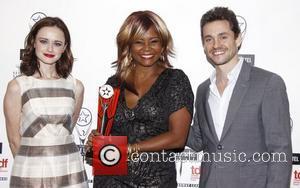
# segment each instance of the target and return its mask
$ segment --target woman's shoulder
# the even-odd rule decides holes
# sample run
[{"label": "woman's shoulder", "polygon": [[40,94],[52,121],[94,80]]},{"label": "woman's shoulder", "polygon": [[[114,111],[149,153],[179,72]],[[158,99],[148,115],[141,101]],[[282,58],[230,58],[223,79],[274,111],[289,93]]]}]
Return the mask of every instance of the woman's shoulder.
[{"label": "woman's shoulder", "polygon": [[188,79],[188,77],[184,72],[183,70],[179,69],[172,69],[171,68],[167,69],[167,70],[169,78],[170,79],[174,80],[181,79]]},{"label": "woman's shoulder", "polygon": [[20,86],[16,78],[15,78],[11,80],[10,80],[7,85],[7,88],[8,90],[16,92],[20,90]]},{"label": "woman's shoulder", "polygon": [[172,94],[176,90],[181,91],[179,90],[190,88],[191,86],[188,76],[185,74],[183,70],[179,69],[168,69],[162,74],[165,74],[162,82],[161,87],[164,87],[169,88],[169,89]]},{"label": "woman's shoulder", "polygon": [[[84,90],[84,83],[83,85],[82,81],[70,74],[66,79],[62,79],[62,80],[66,80],[65,81],[70,83],[74,86],[72,86],[74,90],[74,91],[82,93]],[[67,83],[65,84],[69,85]]]},{"label": "woman's shoulder", "polygon": [[75,79],[75,86],[77,91],[83,92],[84,88],[84,86],[81,80],[75,78],[74,81]]},{"label": "woman's shoulder", "polygon": [[120,84],[120,80],[117,75],[113,75],[111,76],[107,79],[106,84],[111,85],[113,87],[119,87],[121,83]]},{"label": "woman's shoulder", "polygon": [[21,86],[22,83],[21,80],[26,78],[26,76],[24,77],[18,76],[14,78],[8,82],[7,87],[7,92],[14,93],[20,93],[22,87]]},{"label": "woman's shoulder", "polygon": [[19,74],[21,75],[17,75],[16,78],[15,76],[13,80],[18,80],[16,81],[21,80],[26,80],[30,78],[31,77],[33,76],[28,76],[24,74]]},{"label": "woman's shoulder", "polygon": [[23,86],[21,85],[27,84],[32,76],[28,76],[23,74],[21,74],[17,76],[12,80],[10,81],[15,81],[16,82],[20,85]]},{"label": "woman's shoulder", "polygon": [[168,68],[167,70],[169,74],[176,75],[185,75],[184,71],[180,69],[176,68]]}]

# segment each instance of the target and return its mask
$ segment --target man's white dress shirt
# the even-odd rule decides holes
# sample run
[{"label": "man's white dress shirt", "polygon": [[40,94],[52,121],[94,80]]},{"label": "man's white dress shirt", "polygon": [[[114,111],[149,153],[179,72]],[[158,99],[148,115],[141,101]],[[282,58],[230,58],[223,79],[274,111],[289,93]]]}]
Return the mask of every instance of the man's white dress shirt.
[{"label": "man's white dress shirt", "polygon": [[242,67],[243,62],[243,58],[240,58],[239,61],[234,67],[227,75],[228,81],[227,85],[224,90],[222,95],[221,96],[216,85],[216,71],[213,72],[210,78],[211,83],[210,85],[210,89],[208,101],[212,115],[216,133],[220,141],[226,117],[229,104],[235,85]]}]

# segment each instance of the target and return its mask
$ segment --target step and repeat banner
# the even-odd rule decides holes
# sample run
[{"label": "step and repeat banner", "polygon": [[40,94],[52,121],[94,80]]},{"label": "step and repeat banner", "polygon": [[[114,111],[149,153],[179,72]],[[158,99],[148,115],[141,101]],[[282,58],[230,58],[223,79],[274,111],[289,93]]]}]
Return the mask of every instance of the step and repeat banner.
[{"label": "step and repeat banner", "polygon": [[[151,0],[112,0],[108,1],[88,0],[18,0],[0,0],[0,62],[1,66],[0,73],[0,96],[1,106],[8,82],[19,74],[20,52],[24,45],[24,40],[33,24],[40,19],[46,16],[56,16],[62,18],[70,30],[72,41],[72,49],[75,59],[72,75],[82,81],[85,87],[85,93],[83,105],[78,121],[73,133],[80,150],[85,142],[90,131],[96,127],[97,111],[98,87],[104,84],[107,78],[116,72],[110,65],[117,57],[116,36],[121,25],[127,16],[134,11],[143,10],[151,10],[161,16],[166,23],[174,39],[176,55],[171,61],[175,68],[180,68],[189,76],[194,92],[199,84],[209,77],[213,69],[207,62],[201,45],[200,28],[200,18],[208,10],[216,6],[227,6],[237,14],[243,35],[243,43],[240,53],[248,62],[281,75],[285,81],[289,98],[292,127],[293,157],[293,170],[291,178],[291,188],[300,187],[300,130],[299,126],[300,120],[300,94],[300,83],[298,78],[300,67],[299,57],[300,31],[300,26],[298,10],[300,3],[296,0],[277,1],[271,0],[262,1],[256,0],[247,1],[231,0],[223,1],[219,0],[189,1],[175,0],[171,1]],[[201,165],[195,153],[187,147],[184,152],[176,157],[178,187],[198,187]],[[8,187],[13,160],[7,140],[3,108],[0,107],[0,188]],[[92,168],[86,164],[86,170],[92,187]]]}]

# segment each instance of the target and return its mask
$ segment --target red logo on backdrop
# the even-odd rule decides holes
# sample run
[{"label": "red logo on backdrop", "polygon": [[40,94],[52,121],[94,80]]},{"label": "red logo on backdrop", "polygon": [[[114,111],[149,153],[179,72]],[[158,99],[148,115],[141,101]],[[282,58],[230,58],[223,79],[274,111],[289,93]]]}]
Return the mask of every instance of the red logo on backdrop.
[{"label": "red logo on backdrop", "polygon": [[92,142],[93,142],[93,162],[92,160],[93,168],[93,175],[127,175],[128,171],[127,170],[127,137],[125,136],[95,136]]},{"label": "red logo on backdrop", "polygon": [[1,159],[0,160],[0,172],[7,172],[8,163],[8,159],[3,159],[5,158]]},{"label": "red logo on backdrop", "polygon": [[200,175],[201,171],[201,168],[199,167],[192,166],[191,169],[192,171],[192,175]]},{"label": "red logo on backdrop", "polygon": [[201,167],[197,166],[195,168],[194,164],[191,168],[191,180],[194,181],[199,181],[201,171]]},{"label": "red logo on backdrop", "polygon": [[300,185],[300,171],[295,170],[293,173],[293,177],[294,175],[293,180],[293,185]]}]

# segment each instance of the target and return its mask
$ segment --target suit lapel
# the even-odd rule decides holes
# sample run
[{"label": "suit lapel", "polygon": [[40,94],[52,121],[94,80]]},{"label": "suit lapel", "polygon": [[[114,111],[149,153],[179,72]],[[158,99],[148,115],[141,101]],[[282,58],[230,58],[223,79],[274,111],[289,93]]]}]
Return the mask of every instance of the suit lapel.
[{"label": "suit lapel", "polygon": [[218,143],[218,138],[215,130],[215,126],[214,125],[212,116],[210,108],[208,101],[208,100],[210,89],[209,90],[210,80],[208,85],[207,83],[207,85],[205,89],[205,95],[203,95],[203,100],[202,104],[204,105],[205,120],[206,120],[209,131],[211,137],[215,143]]},{"label": "suit lapel", "polygon": [[236,115],[249,86],[249,82],[248,82],[250,74],[251,69],[251,65],[247,64],[249,63],[244,62],[234,89],[230,100],[224,125],[220,141],[221,141],[225,138],[224,137],[228,131]]}]

